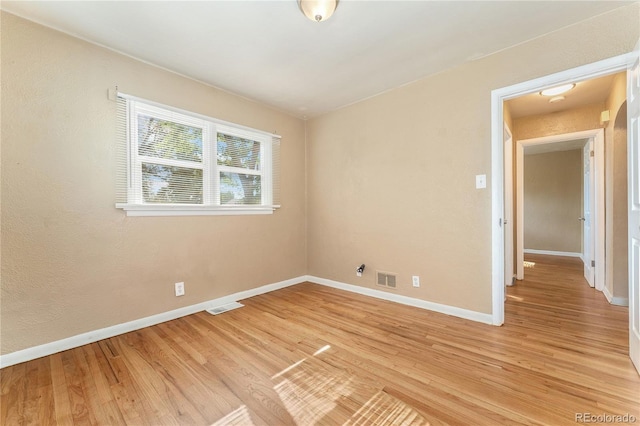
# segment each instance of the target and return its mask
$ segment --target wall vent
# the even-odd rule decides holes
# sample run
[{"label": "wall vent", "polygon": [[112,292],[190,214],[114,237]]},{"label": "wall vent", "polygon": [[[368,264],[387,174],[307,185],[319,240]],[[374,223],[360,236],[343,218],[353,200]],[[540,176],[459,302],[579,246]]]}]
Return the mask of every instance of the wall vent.
[{"label": "wall vent", "polygon": [[239,308],[245,306],[240,303],[236,302],[233,302],[228,304],[208,309],[205,311],[213,315],[217,315],[234,309]]},{"label": "wall vent", "polygon": [[391,288],[396,288],[396,274],[392,273],[384,272],[380,271],[376,271],[377,279],[377,285],[386,287]]}]

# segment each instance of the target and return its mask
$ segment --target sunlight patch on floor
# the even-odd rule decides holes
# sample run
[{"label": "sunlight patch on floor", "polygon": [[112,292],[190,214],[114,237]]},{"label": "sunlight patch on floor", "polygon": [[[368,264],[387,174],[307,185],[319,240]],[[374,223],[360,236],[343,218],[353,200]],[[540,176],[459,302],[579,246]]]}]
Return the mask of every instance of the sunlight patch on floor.
[{"label": "sunlight patch on floor", "polygon": [[214,423],[210,426],[224,426],[233,425],[244,426],[253,425],[253,423],[249,412],[246,406],[242,405],[240,407]]},{"label": "sunlight patch on floor", "polygon": [[271,377],[272,380],[277,378],[281,376],[300,365],[301,364],[307,359],[305,358],[304,358],[301,360],[296,362],[290,366],[286,368],[280,372]]},{"label": "sunlight patch on floor", "polygon": [[525,300],[522,297],[510,295],[507,295],[507,298],[510,299],[521,302],[521,301]]},{"label": "sunlight patch on floor", "polygon": [[[347,371],[337,370],[317,356],[331,349],[331,345],[325,345],[316,351],[313,357],[305,358],[288,367],[272,377],[278,380],[274,388],[290,416],[300,425],[325,424],[368,425],[429,425],[428,421],[412,407],[394,396],[370,384],[356,380]],[[352,416],[347,422],[343,424],[345,416]]]},{"label": "sunlight patch on floor", "polygon": [[331,346],[329,345],[325,345],[314,353],[313,356],[316,356],[325,351],[331,348]]},{"label": "sunlight patch on floor", "polygon": [[290,369],[281,376],[283,380],[274,387],[285,407],[296,423],[302,425],[324,423],[322,424],[331,424],[331,412],[337,408],[337,400],[353,393],[352,379],[344,377],[335,377],[325,370],[308,363],[298,363],[295,370]]},{"label": "sunlight patch on floor", "polygon": [[524,267],[527,268],[534,268],[536,264],[535,262],[531,261],[523,261]]},{"label": "sunlight patch on floor", "polygon": [[353,426],[362,425],[429,425],[430,423],[410,406],[381,390],[380,390],[367,401],[344,425],[349,425]]}]

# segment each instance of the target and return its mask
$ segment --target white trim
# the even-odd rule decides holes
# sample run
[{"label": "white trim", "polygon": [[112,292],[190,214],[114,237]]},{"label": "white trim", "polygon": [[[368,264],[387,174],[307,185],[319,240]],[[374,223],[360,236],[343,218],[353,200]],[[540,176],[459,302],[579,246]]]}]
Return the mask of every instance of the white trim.
[{"label": "white trim", "polygon": [[527,249],[523,249],[524,253],[529,254],[538,254],[556,256],[574,257],[582,259],[582,253],[575,252],[553,251],[545,250]]},{"label": "white trim", "polygon": [[247,206],[228,207],[224,206],[206,205],[181,205],[177,204],[173,205],[159,204],[138,204],[116,203],[115,207],[126,211],[128,216],[191,216],[214,215],[245,215],[272,214],[275,209],[280,207],[279,205],[265,206],[260,205],[255,207]]},{"label": "white trim", "polygon": [[617,297],[613,297],[608,288],[604,287],[603,291],[602,291],[606,298],[609,303],[613,305],[620,306],[628,307],[629,305],[629,299],[627,298]]},{"label": "white trim", "polygon": [[314,283],[367,296],[398,303],[440,313],[487,324],[493,324],[491,314],[488,314],[447,305],[440,304],[424,300],[360,286],[353,285],[313,276],[306,276],[307,281]]},{"label": "white trim", "polygon": [[233,302],[245,299],[301,283],[307,280],[306,275],[232,294],[208,301],[188,306],[120,324],[88,332],[56,341],[6,354],[0,356],[0,368],[6,367],[81,346],[101,340],[154,325]]},{"label": "white trim", "polygon": [[504,235],[505,243],[508,241],[511,244],[505,244],[504,251],[504,257],[507,262],[505,264],[505,285],[509,286],[513,286],[513,278],[517,275],[514,267],[515,255],[514,244],[515,240],[514,236],[514,202],[513,191],[514,187],[513,182],[513,168],[514,164],[513,157],[514,152],[513,145],[513,135],[506,122],[504,124],[504,154],[503,158],[505,182],[504,203]]},{"label": "white trim", "polygon": [[605,192],[605,142],[604,127],[596,135],[594,139],[595,185],[595,215],[594,219],[595,269],[595,288],[602,292],[605,286],[606,275],[605,277],[606,268],[605,247],[606,243],[605,236],[606,232],[605,211],[606,207]]},{"label": "white trim", "polygon": [[516,231],[516,280],[524,280],[524,233],[523,229],[524,213],[523,209],[524,201],[524,193],[523,189],[524,185],[523,169],[524,163],[524,149],[522,144],[518,143],[516,145]]},{"label": "white trim", "polygon": [[492,117],[491,128],[492,144],[491,167],[492,214],[491,227],[492,255],[492,324],[501,326],[504,322],[504,305],[506,296],[504,272],[504,227],[502,226],[504,210],[504,143],[503,138],[504,134],[503,99],[498,89],[491,92],[491,111]]},{"label": "white trim", "polygon": [[491,115],[492,203],[492,218],[491,222],[492,236],[492,315],[494,324],[499,325],[504,322],[504,237],[503,229],[500,225],[504,209],[503,154],[503,105],[504,101],[561,84],[590,79],[626,70],[634,58],[632,52],[607,59],[509,86],[493,90],[491,94]]}]

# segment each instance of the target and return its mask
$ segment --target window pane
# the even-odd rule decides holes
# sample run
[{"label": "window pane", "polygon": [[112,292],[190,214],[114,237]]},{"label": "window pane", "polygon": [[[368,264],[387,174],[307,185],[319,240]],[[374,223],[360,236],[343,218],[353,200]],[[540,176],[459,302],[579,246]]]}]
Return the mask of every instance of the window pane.
[{"label": "window pane", "polygon": [[260,143],[255,141],[218,133],[217,140],[217,160],[219,165],[229,166],[249,169],[254,170],[260,170]]},{"label": "window pane", "polygon": [[201,169],[192,169],[188,168],[167,166],[149,163],[142,163],[142,183],[143,201],[147,203],[168,203],[199,204],[203,204],[203,174]]},{"label": "window pane", "polygon": [[140,155],[156,157],[166,159],[184,160],[202,162],[202,129],[188,126],[165,120],[161,120],[156,118],[144,115],[138,115],[138,143]]},{"label": "window pane", "polygon": [[223,205],[237,204],[241,205],[256,204],[261,204],[261,176],[257,175],[249,175],[234,173],[228,173],[224,172],[220,174],[220,203]]}]

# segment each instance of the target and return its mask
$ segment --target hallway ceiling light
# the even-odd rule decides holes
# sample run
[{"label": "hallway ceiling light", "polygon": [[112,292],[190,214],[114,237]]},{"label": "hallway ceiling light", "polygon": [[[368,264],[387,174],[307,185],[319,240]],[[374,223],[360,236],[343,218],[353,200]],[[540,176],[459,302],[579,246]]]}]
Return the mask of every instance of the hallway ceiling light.
[{"label": "hallway ceiling light", "polygon": [[563,96],[555,96],[549,100],[549,103],[554,103],[559,102],[565,100],[565,97]]},{"label": "hallway ceiling light", "polygon": [[306,17],[315,22],[321,22],[330,18],[337,7],[339,0],[297,0],[300,9]]},{"label": "hallway ceiling light", "polygon": [[556,96],[564,93],[574,88],[576,85],[575,83],[571,83],[543,90],[544,91],[538,92],[543,96]]}]

